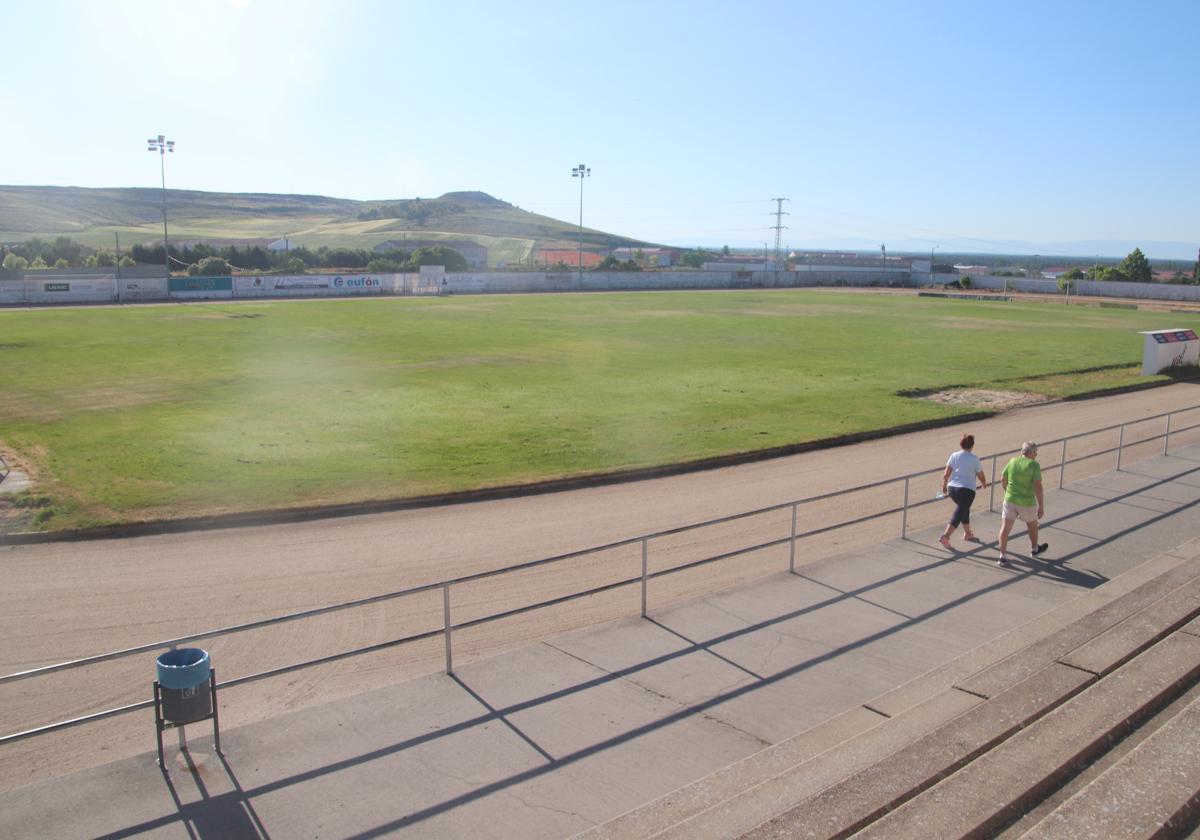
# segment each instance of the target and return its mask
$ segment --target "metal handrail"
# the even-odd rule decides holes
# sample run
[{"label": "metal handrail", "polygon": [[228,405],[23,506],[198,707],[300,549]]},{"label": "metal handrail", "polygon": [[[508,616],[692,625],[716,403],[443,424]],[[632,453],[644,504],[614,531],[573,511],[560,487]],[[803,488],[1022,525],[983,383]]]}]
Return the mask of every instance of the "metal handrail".
[{"label": "metal handrail", "polygon": [[[641,583],[642,616],[646,615],[648,581],[751,553],[789,543],[789,570],[794,571],[796,540],[901,513],[901,537],[907,539],[907,511],[935,503],[934,499],[909,502],[910,481],[940,472],[942,468],[933,468],[690,524],[675,527],[496,569],[475,573],[359,599],[187,635],[0,676],[0,685],[219,636],[229,635],[436,590],[443,591],[444,621],[440,628],[224,681],[221,685],[230,687],[442,635],[446,638],[446,673],[452,673],[452,633],[458,631]],[[642,567],[640,575],[457,623],[450,621],[450,593],[451,587],[638,544],[642,547]],[[791,508],[791,535],[705,557],[655,572],[648,572],[648,545],[653,540]],[[1126,427],[1166,418],[1166,431],[1132,442],[1129,446],[1143,445],[1163,437],[1165,455],[1168,450],[1170,435],[1200,429],[1200,424],[1172,428],[1171,417],[1200,409],[1198,405],[1047,441],[1043,446],[1062,444],[1060,463],[1046,466],[1043,471],[1059,470],[1059,488],[1068,465],[1117,452],[1119,471]],[[904,483],[904,502],[898,506],[801,532],[797,531],[798,507],[900,482]],[[2,744],[153,706],[152,699],[71,719],[0,737]],[[1067,442],[1120,429],[1119,445],[1067,460]],[[992,459],[992,495],[988,509],[993,507],[996,464],[998,459],[1018,450],[1008,450],[983,457]]]}]

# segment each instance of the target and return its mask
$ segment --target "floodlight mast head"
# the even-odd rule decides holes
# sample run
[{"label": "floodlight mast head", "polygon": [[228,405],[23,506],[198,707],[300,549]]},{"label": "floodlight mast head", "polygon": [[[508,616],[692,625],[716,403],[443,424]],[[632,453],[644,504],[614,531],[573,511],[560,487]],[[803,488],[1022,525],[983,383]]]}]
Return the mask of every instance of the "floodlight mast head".
[{"label": "floodlight mast head", "polygon": [[158,135],[157,138],[149,138],[147,142],[149,152],[159,151],[162,155],[168,152],[173,153],[175,149],[176,141],[167,140],[163,135]]}]

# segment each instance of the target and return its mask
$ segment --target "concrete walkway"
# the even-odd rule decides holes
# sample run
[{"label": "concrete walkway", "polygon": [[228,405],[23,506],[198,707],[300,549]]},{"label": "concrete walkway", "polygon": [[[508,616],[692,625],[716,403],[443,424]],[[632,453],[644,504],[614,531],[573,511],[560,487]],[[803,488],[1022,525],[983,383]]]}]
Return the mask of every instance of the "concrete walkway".
[{"label": "concrete walkway", "polygon": [[1051,544],[1045,559],[1031,559],[1023,531],[1009,541],[1018,556],[1007,569],[995,565],[997,516],[977,510],[975,530],[989,542],[952,555],[939,547],[932,530],[800,568],[733,590],[572,634],[462,666],[454,676],[435,675],[222,733],[223,756],[216,755],[205,723],[190,727],[190,746],[168,748],[166,776],[147,754],[0,795],[0,837],[374,837],[379,836],[557,838],[578,833],[856,707],[873,716],[872,699],[1200,535],[1200,447],[1193,447],[1048,492],[1042,538]]}]

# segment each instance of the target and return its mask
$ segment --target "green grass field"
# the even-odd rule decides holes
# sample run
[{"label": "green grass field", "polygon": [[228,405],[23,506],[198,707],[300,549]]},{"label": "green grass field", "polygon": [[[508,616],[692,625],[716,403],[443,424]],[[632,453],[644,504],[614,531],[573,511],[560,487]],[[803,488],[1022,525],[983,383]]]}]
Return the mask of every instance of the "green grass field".
[{"label": "green grass field", "polygon": [[670,463],[791,444],[958,414],[972,410],[898,395],[900,391],[958,386],[991,387],[1065,396],[1140,382],[1141,328],[1198,326],[1199,316],[1092,308],[788,290],[780,291],[507,296],[270,302],[0,311],[0,445],[37,476],[38,488],[14,501],[22,506],[6,527],[57,529],[115,522],[422,495]]}]

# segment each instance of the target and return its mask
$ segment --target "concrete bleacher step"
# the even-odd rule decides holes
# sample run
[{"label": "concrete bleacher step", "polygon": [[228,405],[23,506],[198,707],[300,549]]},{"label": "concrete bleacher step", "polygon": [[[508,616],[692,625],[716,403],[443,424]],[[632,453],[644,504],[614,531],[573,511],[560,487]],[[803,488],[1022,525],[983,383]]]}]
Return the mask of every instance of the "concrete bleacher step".
[{"label": "concrete bleacher step", "polygon": [[[1140,609],[1108,628],[1089,615],[1058,633],[1077,642],[1080,625],[1099,633],[952,722],[875,765],[807,799],[744,835],[751,838],[790,836],[797,831],[815,837],[914,837],[919,836],[986,837],[1016,818],[1059,784],[1081,763],[1095,758],[1135,725],[1200,679],[1200,638],[1186,631],[1200,610],[1195,578],[1147,603],[1143,586],[1101,609],[1111,617],[1121,602],[1143,604]],[[980,743],[989,732],[996,732],[1027,703],[1041,706],[1024,722],[985,745]],[[1034,644],[1016,656],[1040,662],[1045,652],[1045,644]],[[1030,672],[1032,664],[1008,662],[1003,672],[1014,678]],[[1077,675],[1077,689],[1071,690],[1071,674]]]},{"label": "concrete bleacher step", "polygon": [[863,705],[580,835],[589,839],[641,837],[720,837],[789,835],[804,813],[805,832],[816,826],[815,836],[846,836],[927,789],[1063,703],[1184,624],[1200,607],[1200,544],[1193,543],[1149,561],[1009,633]]},{"label": "concrete bleacher step", "polygon": [[[1096,758],[1153,712],[1193,685],[1200,676],[1200,638],[1180,633],[1161,641],[1116,670],[907,802],[875,819],[856,833],[851,829],[817,836],[872,838],[932,836],[974,838],[990,837],[1017,818],[1089,761]],[[753,838],[782,836],[777,829],[791,830],[799,818],[807,828],[816,816],[807,808],[792,819],[785,817],[746,835]]]},{"label": "concrete bleacher step", "polygon": [[994,835],[994,840],[1017,840],[1099,777],[1124,759],[1128,753],[1148,739],[1200,697],[1200,682],[1142,722],[1132,731],[1100,756],[1079,768],[1060,786],[1052,791],[1018,818]]},{"label": "concrete bleacher step", "polygon": [[1129,837],[1180,836],[1191,827],[1200,827],[1200,693],[1193,688],[1187,707],[1171,716],[1129,752],[1110,764],[1095,778],[1026,830],[1013,836],[1026,840],[1079,840],[1096,837]]}]

